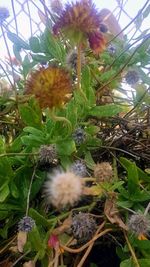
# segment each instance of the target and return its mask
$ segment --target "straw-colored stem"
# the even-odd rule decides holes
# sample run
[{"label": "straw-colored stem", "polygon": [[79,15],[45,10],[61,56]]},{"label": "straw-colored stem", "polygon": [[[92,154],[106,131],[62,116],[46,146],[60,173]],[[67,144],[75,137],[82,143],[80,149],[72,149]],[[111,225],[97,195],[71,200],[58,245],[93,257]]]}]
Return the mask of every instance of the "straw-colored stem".
[{"label": "straw-colored stem", "polygon": [[127,243],[129,249],[131,253],[133,260],[135,264],[135,267],[140,267],[139,262],[138,264],[138,260],[135,254],[134,250],[131,245],[127,236],[126,232],[124,230],[124,236]]}]

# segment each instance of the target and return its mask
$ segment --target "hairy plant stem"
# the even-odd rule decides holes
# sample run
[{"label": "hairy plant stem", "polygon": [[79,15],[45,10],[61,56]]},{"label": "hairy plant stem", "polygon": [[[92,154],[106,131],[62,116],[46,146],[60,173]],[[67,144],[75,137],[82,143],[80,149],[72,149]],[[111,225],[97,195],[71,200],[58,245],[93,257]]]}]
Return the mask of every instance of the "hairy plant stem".
[{"label": "hairy plant stem", "polygon": [[28,192],[27,199],[26,214],[26,216],[28,216],[29,208],[30,200],[30,196],[33,182],[34,179],[37,166],[37,163],[34,167],[33,173],[31,179]]},{"label": "hairy plant stem", "polygon": [[0,154],[0,159],[1,157],[10,156],[22,156],[33,155],[31,156],[36,155],[40,154],[38,153],[6,153],[4,154]]},{"label": "hairy plant stem", "polygon": [[83,91],[81,87],[81,54],[82,50],[81,48],[81,44],[79,43],[77,47],[77,89],[80,94],[84,99],[87,103],[87,99],[86,96]]},{"label": "hairy plant stem", "polygon": [[68,119],[64,117],[56,116],[55,112],[55,108],[53,108],[50,112],[50,116],[53,121],[60,122],[64,122],[68,127],[70,133],[72,131],[72,127],[71,123]]}]

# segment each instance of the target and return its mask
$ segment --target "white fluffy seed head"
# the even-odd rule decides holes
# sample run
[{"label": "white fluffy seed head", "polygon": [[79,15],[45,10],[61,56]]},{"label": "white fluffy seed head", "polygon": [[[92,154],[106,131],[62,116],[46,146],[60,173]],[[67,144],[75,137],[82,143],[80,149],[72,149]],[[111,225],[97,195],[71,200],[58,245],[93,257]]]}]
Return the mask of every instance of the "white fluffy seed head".
[{"label": "white fluffy seed head", "polygon": [[82,193],[82,178],[74,174],[73,172],[69,171],[66,172],[62,171],[55,171],[55,173],[53,174],[48,174],[48,181],[45,182],[44,189],[45,200],[47,204],[51,204],[57,208],[59,209],[64,208],[68,206],[73,206],[80,200]]}]

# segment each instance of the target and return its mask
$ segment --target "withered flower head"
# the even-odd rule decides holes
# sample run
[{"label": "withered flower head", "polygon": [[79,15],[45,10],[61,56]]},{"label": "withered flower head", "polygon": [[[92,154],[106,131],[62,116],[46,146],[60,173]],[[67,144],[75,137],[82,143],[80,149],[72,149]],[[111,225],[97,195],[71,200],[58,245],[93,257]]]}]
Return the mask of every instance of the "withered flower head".
[{"label": "withered flower head", "polygon": [[91,48],[94,52],[95,54],[99,54],[101,52],[105,49],[105,44],[106,44],[104,36],[100,33],[102,32],[96,31],[95,31],[89,34],[89,43]]},{"label": "withered flower head", "polygon": [[72,219],[72,225],[71,225],[73,236],[77,239],[78,243],[84,243],[88,241],[92,238],[96,231],[97,226],[95,221],[90,214],[86,213],[79,212],[79,213],[74,215]]},{"label": "withered flower head", "polygon": [[[76,43],[80,43],[85,42],[86,39],[88,39],[91,49],[96,53],[97,53],[101,52],[104,48],[105,44],[105,40],[100,30],[101,19],[100,15],[95,6],[90,0],[84,1],[86,0],[79,0],[81,1],[76,1],[76,3],[68,3],[65,7],[65,8],[59,16],[53,28],[54,34],[58,34],[61,29],[71,40],[72,40]],[[96,42],[96,44],[93,43]]]},{"label": "withered flower head", "polygon": [[72,88],[71,80],[70,77],[69,73],[65,70],[61,68],[52,66],[50,66],[46,68],[43,67],[35,72],[31,73],[30,77],[26,84],[25,93],[28,94],[34,95],[35,97],[38,101],[41,108],[45,108],[49,107],[49,108],[62,106],[67,100],[68,95],[71,94]]},{"label": "withered flower head", "polygon": [[98,183],[101,182],[110,182],[112,181],[113,173],[112,167],[109,162],[101,162],[103,163],[99,163],[95,165],[94,171],[94,175],[96,179],[96,180]]},{"label": "withered flower head", "polygon": [[28,216],[24,216],[19,222],[18,226],[18,230],[21,231],[26,232],[30,232],[35,225],[35,221],[30,217]]},{"label": "withered flower head", "polygon": [[42,163],[52,163],[56,161],[57,159],[57,157],[56,146],[52,144],[50,145],[42,145],[39,150],[39,162]]},{"label": "withered flower head", "polygon": [[0,26],[9,16],[9,10],[8,9],[4,7],[0,7]]},{"label": "withered flower head", "polygon": [[128,223],[129,231],[130,231],[136,235],[137,236],[139,236],[143,234],[147,234],[150,229],[150,220],[143,214],[137,213],[133,215],[132,215],[129,220]]},{"label": "withered flower head", "polygon": [[139,73],[135,70],[132,70],[128,71],[128,72],[125,77],[125,79],[127,83],[127,84],[132,85],[136,84],[139,80]]}]

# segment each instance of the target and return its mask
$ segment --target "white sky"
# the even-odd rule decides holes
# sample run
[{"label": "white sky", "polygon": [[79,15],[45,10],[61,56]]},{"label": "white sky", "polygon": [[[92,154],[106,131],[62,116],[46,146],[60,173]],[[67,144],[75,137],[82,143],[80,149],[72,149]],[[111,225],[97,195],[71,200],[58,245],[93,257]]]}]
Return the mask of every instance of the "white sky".
[{"label": "white sky", "polygon": [[[132,19],[147,1],[145,0],[120,0],[120,2],[126,3],[124,6],[125,11],[129,14]],[[31,36],[30,23],[28,16],[26,16],[22,11],[21,13],[17,18],[19,32],[27,39]],[[117,0],[93,0],[93,1],[100,10],[103,8],[107,8],[111,10],[112,11],[116,8],[117,4]],[[32,1],[36,4],[42,9],[42,5],[41,5],[39,0],[29,0],[29,4],[32,17],[36,22],[39,22],[40,20],[37,12],[37,8],[32,4]],[[129,23],[131,19],[127,17],[127,15],[122,12],[121,15],[119,22],[121,27],[123,28],[124,27]],[[4,6],[8,8],[10,11],[10,17],[8,20],[12,18],[13,15],[11,5],[11,0],[0,0],[0,6]],[[3,40],[3,38],[0,38],[0,58],[4,58],[4,55],[8,56],[7,55],[6,49]],[[149,28],[150,22],[150,15],[149,18],[145,19],[145,20],[142,25],[141,30],[145,30],[145,29]],[[15,7],[16,13],[20,11],[21,7],[18,3],[14,1],[15,3]],[[33,32],[36,31],[37,27],[33,22]],[[28,13],[27,5],[23,5],[25,11]],[[25,0],[19,0],[19,2],[23,4]],[[119,10],[118,8],[115,12],[115,14],[118,14]],[[68,0],[62,0],[63,3],[68,2]],[[8,41],[10,48],[12,43]],[[130,28],[131,30],[134,25],[133,23]],[[15,26],[14,21],[11,25]],[[10,30],[15,32],[14,30],[10,28]],[[128,30],[126,33],[130,30],[128,28]],[[49,1],[51,0],[47,0],[47,2]]]}]

